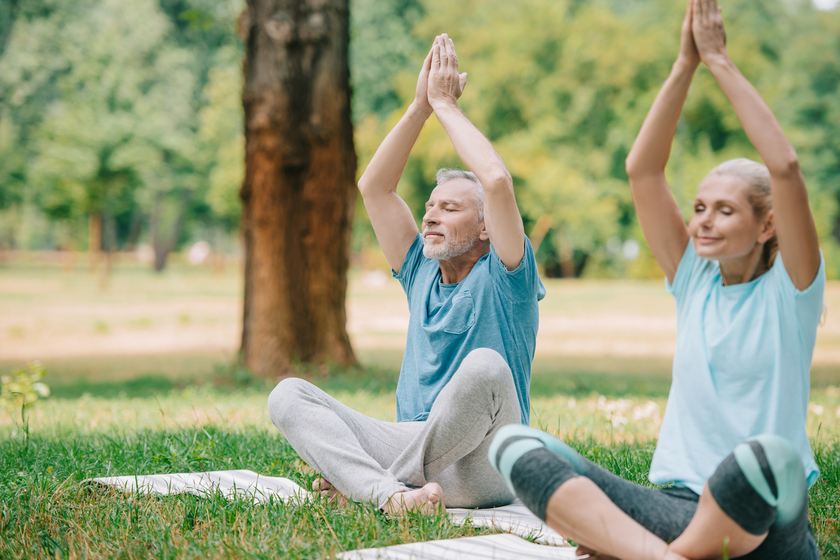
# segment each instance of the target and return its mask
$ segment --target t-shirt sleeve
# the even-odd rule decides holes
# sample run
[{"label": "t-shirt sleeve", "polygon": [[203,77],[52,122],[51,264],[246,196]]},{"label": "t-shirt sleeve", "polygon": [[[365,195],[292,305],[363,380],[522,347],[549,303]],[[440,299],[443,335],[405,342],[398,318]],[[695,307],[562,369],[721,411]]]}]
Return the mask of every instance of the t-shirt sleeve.
[{"label": "t-shirt sleeve", "polygon": [[423,244],[422,235],[418,234],[408,251],[399,272],[395,272],[392,268],[392,276],[399,280],[406,294],[410,294],[413,283],[419,269],[424,259],[423,250]]},{"label": "t-shirt sleeve", "polygon": [[529,239],[525,237],[525,249],[522,259],[517,267],[509,271],[491,244],[489,256],[491,275],[498,284],[502,286],[504,293],[514,302],[530,301],[535,295],[539,301],[545,296],[545,289],[539,277],[535,256]]},{"label": "t-shirt sleeve", "polygon": [[679,307],[686,298],[692,293],[694,288],[702,278],[704,269],[710,266],[711,262],[698,256],[694,247],[693,240],[690,239],[685,250],[680,262],[672,285],[666,277],[665,282],[667,291],[673,295]]},{"label": "t-shirt sleeve", "polygon": [[826,282],[825,262],[821,251],[819,269],[812,283],[804,290],[797,289],[784,265],[781,253],[777,255],[770,273],[778,287],[785,293],[793,296],[796,308],[796,312],[801,326],[805,332],[815,331],[823,313],[823,299]]}]

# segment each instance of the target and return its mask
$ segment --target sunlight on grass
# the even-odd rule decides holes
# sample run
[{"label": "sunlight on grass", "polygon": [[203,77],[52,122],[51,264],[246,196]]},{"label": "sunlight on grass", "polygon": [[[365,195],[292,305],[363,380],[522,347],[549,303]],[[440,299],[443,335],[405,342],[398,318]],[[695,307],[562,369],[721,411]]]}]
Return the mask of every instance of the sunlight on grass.
[{"label": "sunlight on grass", "polygon": [[[85,490],[77,484],[86,477],[247,468],[267,475],[288,477],[309,486],[315,473],[304,465],[268,420],[266,409],[267,388],[251,388],[229,391],[207,385],[142,397],[105,398],[85,395],[77,399],[50,398],[34,407],[29,416],[29,439],[11,410],[0,413],[0,500],[4,504],[0,524],[0,557],[57,556],[79,555],[136,558],[150,555],[189,559],[208,555],[239,556],[279,555],[292,558],[327,557],[343,550],[486,533],[479,530],[454,526],[443,517],[419,516],[394,521],[361,504],[343,510],[321,503],[291,506],[188,496],[157,498]],[[632,397],[611,398],[593,393],[585,397],[560,395],[533,398],[532,424],[565,439],[588,458],[635,483],[647,484],[646,477],[665,403],[663,398]],[[809,428],[823,476],[811,492],[812,523],[825,559],[840,548],[837,530],[840,472],[840,388],[813,391]],[[393,391],[334,391],[340,401],[373,417],[391,422],[396,416]]]}]

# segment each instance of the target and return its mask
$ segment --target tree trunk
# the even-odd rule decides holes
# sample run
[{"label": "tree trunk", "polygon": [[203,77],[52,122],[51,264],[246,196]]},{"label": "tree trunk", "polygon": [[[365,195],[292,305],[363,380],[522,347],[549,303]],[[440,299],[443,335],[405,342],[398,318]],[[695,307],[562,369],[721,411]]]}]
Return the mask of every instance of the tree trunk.
[{"label": "tree trunk", "polygon": [[241,194],[243,205],[242,223],[245,259],[245,284],[241,354],[246,366],[259,375],[270,377],[287,374],[294,362],[348,365],[356,363],[347,333],[345,302],[352,216],[356,194],[355,182],[356,160],[352,134],[348,62],[349,16],[347,0],[248,0],[248,8],[239,21],[247,45],[243,97],[246,139],[246,172]]},{"label": "tree trunk", "polygon": [[553,224],[553,217],[549,214],[543,214],[538,219],[531,231],[529,238],[535,256],[538,251],[540,246],[546,235],[550,230]]},{"label": "tree trunk", "polygon": [[114,252],[116,248],[116,222],[114,217],[110,214],[106,214],[103,219],[102,247],[105,260],[105,265],[102,270],[100,277],[100,290],[105,292],[108,288],[111,275],[113,268],[113,264]]},{"label": "tree trunk", "polygon": [[102,215],[99,213],[90,213],[88,223],[88,235],[89,271],[91,274],[96,271],[101,253],[102,245]]},{"label": "tree trunk", "polygon": [[164,271],[169,253],[175,248],[181,233],[192,195],[191,191],[184,190],[175,219],[172,225],[169,235],[165,240],[162,236],[163,194],[159,191],[155,193],[150,224],[152,235],[152,242],[155,255],[154,262],[154,271],[159,272]]},{"label": "tree trunk", "polygon": [[0,6],[0,57],[4,54],[14,23],[17,13],[17,6],[20,0],[5,0]]},{"label": "tree trunk", "polygon": [[575,278],[574,253],[574,246],[569,236],[565,235],[560,231],[555,232],[555,243],[557,247],[558,260],[560,264],[561,276],[564,278]]}]

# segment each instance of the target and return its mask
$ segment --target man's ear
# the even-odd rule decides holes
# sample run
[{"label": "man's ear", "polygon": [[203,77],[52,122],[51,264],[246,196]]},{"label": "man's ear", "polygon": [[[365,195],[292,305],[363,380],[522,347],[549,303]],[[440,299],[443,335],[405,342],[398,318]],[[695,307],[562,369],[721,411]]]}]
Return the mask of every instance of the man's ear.
[{"label": "man's ear", "polygon": [[480,241],[485,241],[489,240],[489,235],[486,229],[486,226],[484,221],[482,220],[481,224],[481,228],[479,236]]},{"label": "man's ear", "polygon": [[771,208],[762,221],[762,228],[758,240],[759,243],[764,243],[771,239],[776,233],[776,229],[774,212]]}]

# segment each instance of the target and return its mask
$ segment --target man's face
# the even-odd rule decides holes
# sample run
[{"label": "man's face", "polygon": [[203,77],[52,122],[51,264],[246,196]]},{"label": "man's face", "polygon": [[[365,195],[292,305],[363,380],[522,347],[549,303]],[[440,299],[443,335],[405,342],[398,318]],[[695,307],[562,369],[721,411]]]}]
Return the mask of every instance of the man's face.
[{"label": "man's face", "polygon": [[423,228],[424,254],[428,259],[447,260],[457,257],[471,250],[480,239],[483,224],[479,219],[479,214],[474,194],[478,186],[470,180],[458,178],[446,181],[434,189],[429,200],[426,204],[426,212],[423,218]]}]

